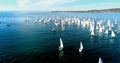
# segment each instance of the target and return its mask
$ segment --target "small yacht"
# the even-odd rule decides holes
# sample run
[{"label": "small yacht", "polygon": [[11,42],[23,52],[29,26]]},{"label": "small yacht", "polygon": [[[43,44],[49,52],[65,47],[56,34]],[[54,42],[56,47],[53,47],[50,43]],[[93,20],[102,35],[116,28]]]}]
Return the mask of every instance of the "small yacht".
[{"label": "small yacht", "polygon": [[108,34],[108,29],[106,29],[105,34]]},{"label": "small yacht", "polygon": [[99,59],[98,63],[103,63],[102,59],[101,58],[100,56]]},{"label": "small yacht", "polygon": [[80,44],[79,52],[82,52],[83,49],[83,45],[81,41]]},{"label": "small yacht", "polygon": [[109,27],[109,31],[112,31],[112,29],[113,28]]},{"label": "small yacht", "polygon": [[113,23],[112,22],[111,27],[114,27]]},{"label": "small yacht", "polygon": [[115,36],[115,35],[114,31],[111,31],[111,37],[114,38]]},{"label": "small yacht", "polygon": [[102,32],[102,27],[100,25],[99,32]]},{"label": "small yacht", "polygon": [[60,37],[60,42],[59,51],[61,51],[62,50],[64,46],[63,47],[63,42],[61,38]]},{"label": "small yacht", "polygon": [[92,36],[96,35],[94,34],[94,30],[92,30],[91,33]]},{"label": "small yacht", "polygon": [[55,26],[59,26],[59,22],[57,21],[53,24],[55,24]]},{"label": "small yacht", "polygon": [[66,26],[62,26],[61,32],[62,30],[64,33],[65,27]]},{"label": "small yacht", "polygon": [[99,30],[98,24],[96,27],[96,30]]},{"label": "small yacht", "polygon": [[55,28],[52,28],[52,32],[55,32],[56,31]]}]

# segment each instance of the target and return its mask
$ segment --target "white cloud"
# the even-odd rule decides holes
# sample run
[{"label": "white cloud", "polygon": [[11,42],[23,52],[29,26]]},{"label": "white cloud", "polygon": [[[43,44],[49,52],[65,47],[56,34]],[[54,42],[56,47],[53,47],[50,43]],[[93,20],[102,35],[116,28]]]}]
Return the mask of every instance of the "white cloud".
[{"label": "white cloud", "polygon": [[[80,0],[81,1],[75,0],[17,0],[18,4],[18,9],[21,10],[37,11],[45,11],[60,10],[85,10],[98,9],[111,8],[116,7],[116,8],[120,6],[118,4],[120,3],[116,4],[116,2],[112,3],[114,2],[103,2],[99,3],[98,1],[98,3],[90,4],[84,4],[85,2],[89,1],[92,1],[90,0],[84,0],[86,1]],[[74,3],[77,2],[84,2],[83,4],[78,4],[71,5],[69,4]],[[69,5],[67,5],[68,3]]]},{"label": "white cloud", "polygon": [[69,3],[77,0],[70,0],[72,1],[66,0],[40,0],[40,1],[34,4],[35,5],[40,5],[47,6],[51,6],[57,4],[62,4]]},{"label": "white cloud", "polygon": [[10,11],[17,10],[17,8],[12,6],[0,6],[0,10],[3,11]]},{"label": "white cloud", "polygon": [[49,11],[55,8],[55,5],[59,5],[69,3],[76,1],[78,0],[70,0],[72,1],[66,0],[17,0],[18,4],[19,10],[39,10],[44,11],[45,10]]},{"label": "white cloud", "polygon": [[[89,4],[85,5],[87,4],[78,4],[80,5],[77,4],[73,6],[68,6],[64,7],[66,6],[57,8],[53,9],[55,10],[59,10],[57,11],[62,10],[65,11],[63,10],[74,11],[80,11],[78,10],[82,11],[89,10],[93,10],[106,9],[115,8],[119,8],[120,5],[116,3],[115,5],[115,3],[107,2],[103,2],[103,3]],[[114,5],[113,6],[113,4],[114,4]]]},{"label": "white cloud", "polygon": [[26,10],[31,11],[46,11],[59,10],[57,11],[62,10],[71,10],[69,11],[76,10],[84,10],[99,9],[114,8],[119,8],[120,5],[119,2],[115,1],[111,2],[112,1],[107,1],[103,2],[101,1],[99,2],[95,0],[16,0],[17,2],[17,7],[15,2],[14,5],[9,5],[11,4],[7,5],[0,5],[0,10],[21,10],[19,11],[23,10],[22,11]]},{"label": "white cloud", "polygon": [[30,4],[30,0],[17,0],[18,9],[20,10],[24,10],[26,7],[26,10],[29,2]]}]

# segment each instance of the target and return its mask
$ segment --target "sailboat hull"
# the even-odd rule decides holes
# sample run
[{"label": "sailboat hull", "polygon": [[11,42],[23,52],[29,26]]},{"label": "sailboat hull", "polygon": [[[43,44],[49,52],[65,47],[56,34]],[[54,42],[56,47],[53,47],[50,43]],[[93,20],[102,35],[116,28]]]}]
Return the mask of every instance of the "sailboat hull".
[{"label": "sailboat hull", "polygon": [[61,51],[63,48],[64,47],[59,47],[59,51]]},{"label": "sailboat hull", "polygon": [[82,49],[79,49],[79,52],[82,52]]}]

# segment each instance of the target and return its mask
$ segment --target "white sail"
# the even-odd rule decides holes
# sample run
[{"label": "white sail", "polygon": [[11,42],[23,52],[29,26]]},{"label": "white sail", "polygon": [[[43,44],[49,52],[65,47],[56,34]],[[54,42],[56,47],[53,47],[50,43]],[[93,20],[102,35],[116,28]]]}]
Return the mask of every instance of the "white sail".
[{"label": "white sail", "polygon": [[94,25],[90,24],[90,33],[93,29],[94,31]]},{"label": "white sail", "polygon": [[82,42],[80,42],[80,45],[79,52],[82,52],[83,48]]},{"label": "white sail", "polygon": [[80,20],[78,20],[77,25],[80,26]]},{"label": "white sail", "polygon": [[102,59],[99,57],[99,62],[97,63],[103,63]]},{"label": "white sail", "polygon": [[113,30],[111,29],[113,28],[109,27],[109,31]]},{"label": "white sail", "polygon": [[105,34],[108,34],[108,29],[106,29]]},{"label": "white sail", "polygon": [[111,23],[111,27],[114,27],[113,23],[112,25]]},{"label": "white sail", "polygon": [[115,37],[115,34],[112,30],[111,35],[111,37]]},{"label": "white sail", "polygon": [[102,27],[103,31],[105,28],[103,25]]},{"label": "white sail", "polygon": [[56,31],[54,27],[52,28],[52,32],[55,32]]},{"label": "white sail", "polygon": [[61,32],[62,31],[66,30],[65,29],[65,26],[62,26]]},{"label": "white sail", "polygon": [[55,26],[59,26],[59,22],[55,22],[55,24],[54,22]]},{"label": "white sail", "polygon": [[102,29],[100,25],[99,32],[102,32]]},{"label": "white sail", "polygon": [[60,37],[60,43],[59,50],[62,50],[64,46],[63,45],[62,39]]},{"label": "white sail", "polygon": [[95,35],[94,32],[94,30],[92,30],[91,33],[91,35]]},{"label": "white sail", "polygon": [[98,28],[100,27],[96,26],[96,30],[100,29]]}]

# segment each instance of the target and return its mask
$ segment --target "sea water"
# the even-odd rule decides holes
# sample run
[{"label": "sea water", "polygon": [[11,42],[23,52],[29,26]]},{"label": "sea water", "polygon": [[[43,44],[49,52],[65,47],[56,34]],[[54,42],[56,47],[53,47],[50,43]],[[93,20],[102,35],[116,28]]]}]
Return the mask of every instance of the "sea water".
[{"label": "sea water", "polygon": [[[114,22],[116,18],[118,19],[118,23],[116,24],[120,25],[119,23],[120,21],[120,13],[74,13],[68,12],[70,13],[64,12],[57,12],[59,13],[53,12],[0,12],[0,63],[98,63],[99,57],[101,57],[103,61],[103,63],[120,63],[120,33],[116,31],[116,33],[115,31],[116,37],[112,39],[110,37],[110,31],[108,35],[106,35],[103,33],[99,34],[99,33],[95,31],[95,36],[91,36],[88,28],[80,26],[68,25],[65,26],[65,31],[63,32],[61,31],[61,27],[56,27],[56,32],[51,32],[53,26],[54,26],[53,22],[50,21],[50,22],[46,24],[39,22],[41,23],[35,23],[36,16],[37,17],[64,17],[75,17],[92,18],[96,17],[95,21],[100,21],[98,20],[104,19],[105,21],[110,20],[113,22]],[[64,47],[62,51],[59,51],[58,49],[60,41],[60,37],[62,38]],[[80,41],[82,41],[84,49],[83,50],[81,53],[79,53]],[[29,22],[24,21],[29,18]],[[9,25],[11,26],[6,26]],[[116,28],[118,27],[113,27]]]}]

